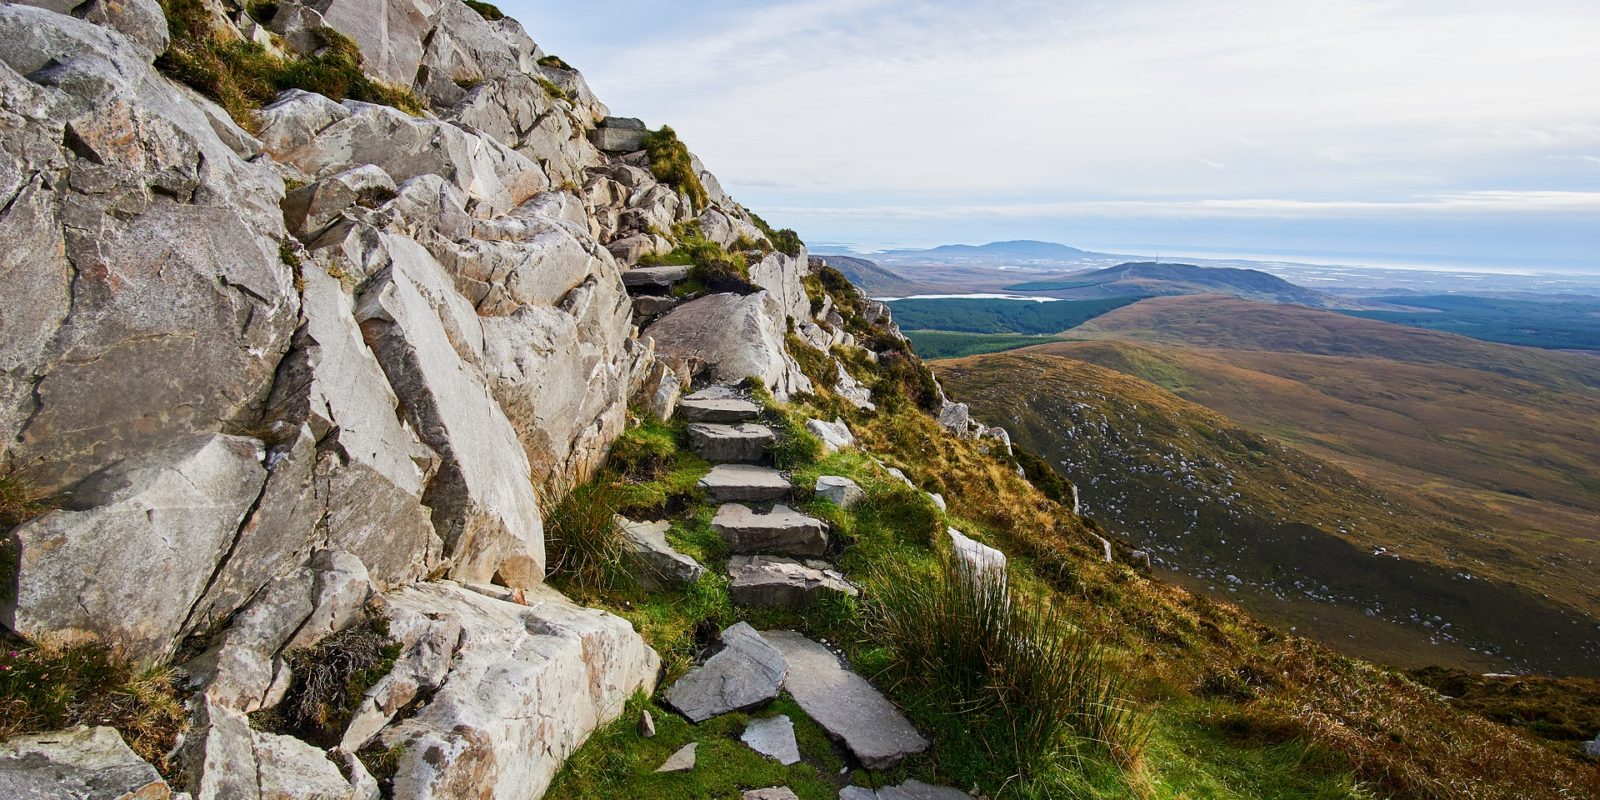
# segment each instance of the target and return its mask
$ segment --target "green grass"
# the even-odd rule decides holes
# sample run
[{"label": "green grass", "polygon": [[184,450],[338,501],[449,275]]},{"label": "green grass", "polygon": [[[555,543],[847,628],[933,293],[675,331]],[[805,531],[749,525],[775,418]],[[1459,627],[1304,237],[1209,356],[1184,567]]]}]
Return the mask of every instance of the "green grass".
[{"label": "green grass", "polygon": [[935,330],[905,330],[906,334],[918,355],[925,360],[938,360],[999,352],[1064,340],[1053,336],[1018,334],[990,334]]},{"label": "green grass", "polygon": [[560,493],[560,499],[546,507],[544,518],[548,579],[557,587],[569,592],[577,590],[605,591],[630,585],[633,581],[632,570],[637,569],[624,544],[624,536],[616,520],[628,494],[620,482],[602,476]]},{"label": "green grass", "polygon": [[487,21],[497,21],[505,18],[506,15],[495,5],[479,0],[464,0],[465,4]]},{"label": "green grass", "polygon": [[889,304],[899,325],[906,330],[932,330],[990,334],[1005,333],[1038,335],[1060,333],[1108,312],[1135,302],[1141,298],[1119,297],[1093,300],[1062,300],[1043,302],[1028,300],[953,298],[895,300]]},{"label": "green grass", "polygon": [[750,215],[754,223],[768,238],[776,249],[792,257],[798,256],[805,244],[794,229],[775,229],[761,217],[752,212]]},{"label": "green grass", "polygon": [[696,212],[703,210],[709,205],[709,195],[692,164],[690,153],[671,127],[664,126],[658,130],[648,133],[644,140],[644,147],[649,158],[651,171],[658,180],[671,186],[689,197]]}]

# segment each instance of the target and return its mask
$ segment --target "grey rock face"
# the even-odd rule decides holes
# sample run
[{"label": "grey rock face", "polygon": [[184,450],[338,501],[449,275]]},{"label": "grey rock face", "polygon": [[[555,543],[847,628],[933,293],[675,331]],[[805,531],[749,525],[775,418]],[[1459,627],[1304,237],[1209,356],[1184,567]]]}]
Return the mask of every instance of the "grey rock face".
[{"label": "grey rock face", "polygon": [[736,398],[697,398],[691,395],[680,402],[678,412],[683,418],[692,422],[699,422],[729,424],[753,420],[761,414],[761,408],[756,403]]},{"label": "grey rock face", "polygon": [[789,660],[790,670],[785,687],[805,711],[833,736],[841,740],[868,769],[883,769],[892,767],[908,756],[924,751],[929,744],[900,713],[897,708],[863,678],[845,669],[836,655],[823,646],[794,631],[776,631],[762,634]]},{"label": "grey rock face", "polygon": [[153,766],[138,757],[111,727],[79,727],[52,733],[15,737],[0,744],[0,795],[15,800],[98,800],[102,798],[129,798],[133,800],[164,800],[170,796],[170,789]]},{"label": "grey rock face", "polygon": [[636,522],[618,516],[617,521],[623,533],[627,547],[640,560],[642,569],[634,574],[643,586],[659,590],[674,586],[681,586],[697,582],[705,573],[705,568],[692,558],[678,551],[668,543],[665,535],[671,524],[665,521],[649,522]]},{"label": "grey rock face", "polygon": [[865,498],[865,492],[851,479],[840,476],[825,476],[819,477],[815,485],[814,490],[818,498],[827,500],[845,510]]},{"label": "grey rock face", "polygon": [[760,514],[741,504],[728,503],[720,506],[711,523],[712,529],[723,536],[733,553],[765,553],[807,556],[820,556],[826,551],[828,543],[828,525],[824,522],[783,505],[775,506],[770,513]]},{"label": "grey rock face", "polygon": [[750,720],[741,736],[741,741],[754,750],[785,765],[791,765],[799,762],[800,757],[792,720],[786,714],[772,717],[761,718]]},{"label": "grey rock face", "polygon": [[712,462],[755,462],[764,459],[768,448],[777,440],[773,431],[763,425],[752,423],[722,424],[709,423],[695,423],[688,426],[687,432],[691,449],[703,458]]},{"label": "grey rock face", "polygon": [[459,632],[438,662],[450,670],[429,702],[412,716],[384,730],[379,739],[385,747],[404,747],[394,780],[394,797],[442,799],[483,795],[485,787],[495,787],[490,798],[540,797],[563,761],[595,730],[619,716],[634,691],[652,692],[660,660],[625,620],[600,611],[578,607],[551,589],[541,587],[526,592],[527,606],[496,600],[444,582],[404,589],[386,596],[391,612],[391,632],[409,625],[452,625]]},{"label": "grey rock face", "polygon": [[225,119],[207,113],[150,67],[150,53],[115,31],[39,8],[0,4],[0,91],[5,97],[0,143],[0,273],[8,276],[0,316],[0,463],[29,465],[30,476],[42,491],[60,491],[103,466],[195,433],[251,424],[295,325],[298,308],[291,268],[280,260],[278,243],[286,236],[277,206],[283,185],[270,166],[243,161],[217,131],[241,142],[251,138]]},{"label": "grey rock face", "polygon": [[659,318],[644,332],[655,339],[658,355],[665,360],[685,364],[692,374],[703,374],[714,383],[736,384],[749,377],[759,377],[782,400],[791,392],[811,392],[811,384],[788,356],[784,347],[785,319],[783,309],[774,296],[766,291],[750,295],[714,294],[681,305]]},{"label": "grey rock face", "polygon": [[840,449],[854,446],[856,439],[845,423],[841,420],[830,422],[814,419],[806,421],[806,429],[822,440],[825,452],[834,452]]},{"label": "grey rock face", "polygon": [[190,610],[231,545],[265,480],[261,443],[251,438],[199,434],[108,467],[77,485],[69,507],[48,513],[14,529],[9,536],[18,564],[16,597],[0,609],[5,626],[41,643],[106,642],[142,662],[154,663],[171,654],[180,640]]},{"label": "grey rock face", "polygon": [[724,647],[701,666],[685,675],[664,692],[664,700],[692,722],[697,723],[728,712],[753,708],[776,698],[789,668],[780,653],[748,624],[740,622],[724,630],[721,637]]},{"label": "grey rock face", "polygon": [[590,140],[599,150],[615,153],[635,152],[642,149],[646,131],[612,127],[599,127],[590,132]]},{"label": "grey rock face", "polygon": [[802,562],[793,559],[762,555],[736,555],[729,559],[728,574],[731,580],[729,589],[732,600],[739,605],[802,609],[829,592],[856,597],[860,590],[824,562]]},{"label": "grey rock face", "polygon": [[792,488],[788,480],[777,470],[745,464],[719,464],[697,483],[718,502],[770,501],[780,499],[788,495]]},{"label": "grey rock face", "polygon": [[321,749],[294,738],[252,729],[244,713],[217,705],[201,698],[178,747],[186,784],[196,800],[359,800],[355,788]]}]

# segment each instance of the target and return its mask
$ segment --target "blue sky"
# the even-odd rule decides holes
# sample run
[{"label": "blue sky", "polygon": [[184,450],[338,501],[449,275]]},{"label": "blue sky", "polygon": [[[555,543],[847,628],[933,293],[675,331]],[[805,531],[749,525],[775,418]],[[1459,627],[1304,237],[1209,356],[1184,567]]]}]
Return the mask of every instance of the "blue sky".
[{"label": "blue sky", "polygon": [[1120,252],[1229,252],[1380,263],[1477,264],[1600,271],[1600,3],[1595,0],[1188,0],[925,2],[910,0],[797,0],[793,2],[591,3],[510,0],[501,3],[543,47],[579,67],[615,113],[673,126],[741,201],[776,224],[795,227],[810,242],[910,245],[1031,237]]}]

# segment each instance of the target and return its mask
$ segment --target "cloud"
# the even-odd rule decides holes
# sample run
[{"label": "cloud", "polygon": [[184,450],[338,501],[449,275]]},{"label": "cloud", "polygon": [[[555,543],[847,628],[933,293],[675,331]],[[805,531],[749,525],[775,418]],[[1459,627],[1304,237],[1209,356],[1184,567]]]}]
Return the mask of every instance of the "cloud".
[{"label": "cloud", "polygon": [[1010,218],[1126,217],[1143,218],[1325,218],[1397,215],[1408,217],[1449,216],[1472,214],[1600,214],[1600,192],[1524,191],[1478,191],[1427,195],[1396,201],[1329,201],[1278,199],[1204,199],[1153,201],[1084,201],[1004,204],[848,207],[785,207],[772,209],[773,213],[797,218],[868,217],[902,220],[939,220],[977,217]]}]

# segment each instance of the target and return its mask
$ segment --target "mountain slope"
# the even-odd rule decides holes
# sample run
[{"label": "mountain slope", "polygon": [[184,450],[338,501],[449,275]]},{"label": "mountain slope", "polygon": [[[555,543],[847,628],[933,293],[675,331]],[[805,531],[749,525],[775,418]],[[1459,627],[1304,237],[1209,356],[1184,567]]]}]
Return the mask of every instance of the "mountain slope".
[{"label": "mountain slope", "polygon": [[820,258],[825,264],[838,270],[848,278],[850,282],[871,296],[905,296],[933,292],[932,288],[909,279],[870,260],[851,256],[827,254],[820,255],[812,254],[816,258]]},{"label": "mountain slope", "polygon": [[954,396],[971,404],[975,413],[1007,427],[1017,441],[1042,454],[1079,485],[1086,513],[1117,535],[1153,552],[1166,567],[1196,580],[1195,586],[1233,597],[1266,618],[1311,631],[1335,647],[1400,664],[1455,663],[1478,669],[1523,665],[1563,672],[1594,673],[1596,652],[1589,636],[1596,618],[1509,582],[1467,577],[1464,570],[1410,552],[1411,541],[1450,541],[1468,532],[1329,463],[1250,432],[1230,420],[1145,381],[1068,358],[1046,354],[1055,344],[1041,348],[941,362],[935,368]]},{"label": "mountain slope", "polygon": [[985,259],[1006,258],[1029,260],[1052,260],[1065,259],[1086,255],[1087,251],[1057,243],[1032,240],[1013,240],[976,245],[953,244],[918,250],[892,250],[887,253],[896,256],[925,256],[931,258],[981,258]]},{"label": "mountain slope", "polygon": [[1319,308],[1342,307],[1349,304],[1343,300],[1299,286],[1267,273],[1256,270],[1150,262],[1130,262],[1108,268],[1056,278],[1024,282],[1005,287],[1010,291],[1043,292],[1062,297],[1162,296],[1173,295],[1222,294],[1275,303],[1289,303]]}]

